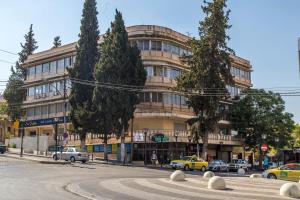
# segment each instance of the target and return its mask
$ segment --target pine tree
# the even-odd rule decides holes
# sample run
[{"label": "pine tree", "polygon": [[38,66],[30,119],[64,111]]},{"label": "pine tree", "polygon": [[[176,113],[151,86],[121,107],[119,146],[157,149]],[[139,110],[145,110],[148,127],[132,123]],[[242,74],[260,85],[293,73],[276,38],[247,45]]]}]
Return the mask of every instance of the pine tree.
[{"label": "pine tree", "polygon": [[[104,41],[101,45],[101,58],[95,68],[95,80],[100,83],[114,84],[136,86],[144,86],[146,79],[146,73],[143,66],[140,54],[140,52],[136,46],[132,47],[130,45],[121,12],[116,10],[115,20],[111,24],[111,30],[109,29],[104,37]],[[97,131],[103,133],[104,137],[105,151],[105,159],[107,159],[107,138],[109,134],[114,133],[119,136],[123,127],[126,132],[128,128],[128,121],[133,117],[135,106],[138,102],[138,93],[136,92],[107,88],[100,86],[96,86],[94,90],[94,104],[96,108],[97,126],[98,124]]]},{"label": "pine tree", "polygon": [[60,36],[56,36],[55,38],[54,36],[53,47],[51,48],[56,48],[61,46],[62,45],[61,41]]},{"label": "pine tree", "polygon": [[211,2],[204,1],[204,5],[202,9],[205,15],[205,19],[200,22],[198,30],[200,38],[190,40],[189,43],[193,55],[183,57],[183,61],[190,66],[190,71],[183,74],[178,80],[178,90],[189,93],[187,103],[189,107],[192,107],[194,112],[197,117],[189,120],[189,124],[192,125],[195,131],[192,131],[197,142],[199,138],[202,138],[203,143],[202,154],[202,158],[206,159],[207,155],[208,141],[208,134],[214,131],[220,118],[221,114],[219,111],[220,101],[225,99],[228,92],[225,85],[233,85],[233,80],[230,72],[231,62],[230,55],[234,52],[226,46],[229,39],[225,32],[231,27],[228,23],[230,10],[225,11],[226,7],[226,0],[214,0]]},{"label": "pine tree", "polygon": [[23,79],[27,78],[26,77],[26,69],[25,69],[21,67],[20,68],[20,64],[23,64],[26,59],[27,59],[29,55],[32,55],[34,51],[38,48],[37,43],[37,42],[34,38],[33,26],[31,23],[29,30],[29,32],[24,36],[25,40],[25,42],[23,45],[22,43],[20,44],[22,48],[21,52],[17,54],[19,54],[19,60],[17,64],[16,65],[17,73],[21,73],[23,75]]},{"label": "pine tree", "polygon": [[23,83],[26,77],[26,69],[22,68],[21,66],[25,61],[28,57],[28,56],[33,54],[34,51],[38,48],[36,40],[34,39],[34,35],[32,27],[31,23],[29,30],[29,32],[24,36],[25,40],[24,46],[21,42],[22,51],[19,54],[19,60],[16,62],[15,69],[12,66],[11,70],[11,74],[10,76],[4,92],[4,98],[7,102],[8,106],[8,114],[11,120],[15,121],[16,120],[20,119],[21,115],[21,105],[26,96],[26,90],[22,88],[22,87],[24,83]]},{"label": "pine tree", "polygon": [[78,83],[74,82],[74,80],[86,80],[93,81],[94,79],[93,74],[94,70],[94,66],[99,58],[98,48],[98,41],[99,35],[97,15],[96,0],[85,0],[81,22],[81,25],[77,49],[76,60],[73,68],[68,69],[70,78],[72,83],[72,87],[71,92],[69,99],[72,108],[70,113],[70,117],[72,121],[74,128],[80,135],[82,149],[84,146],[87,132],[91,131],[91,130],[95,123],[92,117],[91,113],[92,105],[93,87]]}]

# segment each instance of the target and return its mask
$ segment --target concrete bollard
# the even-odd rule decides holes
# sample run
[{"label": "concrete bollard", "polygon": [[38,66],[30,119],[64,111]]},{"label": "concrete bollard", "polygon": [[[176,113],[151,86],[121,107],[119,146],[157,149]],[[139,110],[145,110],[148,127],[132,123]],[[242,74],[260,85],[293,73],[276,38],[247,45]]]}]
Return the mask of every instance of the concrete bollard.
[{"label": "concrete bollard", "polygon": [[208,171],[204,173],[203,178],[207,178],[208,179],[215,176],[215,174],[213,173],[214,172]]},{"label": "concrete bollard", "polygon": [[242,168],[238,169],[238,173],[237,171],[238,175],[245,175],[245,170]]},{"label": "concrete bollard", "polygon": [[176,170],[176,171],[172,173],[170,177],[171,181],[185,181],[185,176],[184,172],[183,172],[180,170]]},{"label": "concrete bollard", "polygon": [[251,173],[250,178],[262,178],[262,175],[260,174],[252,174]]},{"label": "concrete bollard", "polygon": [[300,191],[296,183],[285,183],[285,184],[281,186],[280,191],[280,195],[283,196],[289,197],[298,198],[300,197]]},{"label": "concrete bollard", "polygon": [[208,182],[208,189],[219,190],[224,190],[226,189],[226,185],[225,180],[221,177],[217,176],[213,176],[215,177],[210,178]]}]

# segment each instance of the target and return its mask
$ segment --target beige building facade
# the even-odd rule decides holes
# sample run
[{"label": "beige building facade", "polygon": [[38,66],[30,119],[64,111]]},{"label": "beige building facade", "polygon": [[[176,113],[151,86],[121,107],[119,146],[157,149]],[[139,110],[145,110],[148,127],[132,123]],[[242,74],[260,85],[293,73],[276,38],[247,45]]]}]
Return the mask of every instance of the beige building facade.
[{"label": "beige building facade", "polygon": [[[186,98],[172,90],[176,85],[176,78],[183,72],[190,69],[188,65],[181,63],[180,56],[190,54],[189,49],[186,43],[190,38],[185,35],[165,27],[149,25],[140,25],[127,28],[130,42],[137,45],[141,52],[143,63],[147,72],[146,86],[140,96],[140,101],[134,114],[134,119],[129,122],[130,126],[125,139],[129,156],[135,161],[150,161],[151,152],[156,151],[160,159],[165,162],[180,155],[194,154],[196,150],[195,142],[191,140],[189,128],[186,124],[186,120],[194,116],[193,112],[186,104]],[[76,54],[75,48],[75,43],[37,53],[29,57],[23,66],[27,68],[27,76],[25,83],[27,94],[26,101],[23,102],[23,107],[26,111],[25,135],[53,135],[54,118],[58,118],[59,123],[58,128],[59,138],[64,141],[64,126],[63,122],[64,102],[63,92],[66,85],[66,93],[69,94],[71,85],[68,77],[66,68],[74,66]],[[241,140],[231,128],[229,118],[225,115],[220,122],[217,130],[209,135],[209,158],[221,158],[225,160],[231,160],[233,147],[242,145]],[[233,60],[231,72],[234,77],[235,87],[228,87],[229,92],[234,96],[240,94],[241,90],[251,87],[251,74],[252,68],[249,61],[236,56],[232,56]],[[103,148],[101,136],[89,134],[86,142],[89,151],[102,156]],[[68,121],[67,126],[68,133],[65,137],[69,145],[79,145],[79,136],[72,133],[72,126]],[[115,157],[119,149],[120,140],[112,137],[109,141],[111,157]],[[228,103],[224,102],[224,109],[228,109]],[[68,113],[70,106],[66,108]],[[161,143],[158,138],[163,139]]]}]

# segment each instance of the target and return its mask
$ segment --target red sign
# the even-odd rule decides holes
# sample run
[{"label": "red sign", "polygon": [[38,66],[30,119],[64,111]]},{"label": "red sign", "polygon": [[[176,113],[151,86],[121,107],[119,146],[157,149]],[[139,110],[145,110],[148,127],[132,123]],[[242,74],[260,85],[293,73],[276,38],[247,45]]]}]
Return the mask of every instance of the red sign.
[{"label": "red sign", "polygon": [[261,150],[265,152],[266,151],[268,150],[268,145],[266,144],[262,144],[261,146]]}]

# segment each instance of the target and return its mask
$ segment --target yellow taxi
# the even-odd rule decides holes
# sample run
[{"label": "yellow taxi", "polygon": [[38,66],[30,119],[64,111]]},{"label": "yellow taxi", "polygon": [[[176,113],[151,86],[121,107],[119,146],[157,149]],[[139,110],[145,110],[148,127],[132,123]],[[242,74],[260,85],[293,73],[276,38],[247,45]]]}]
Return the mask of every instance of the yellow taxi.
[{"label": "yellow taxi", "polygon": [[203,160],[204,159],[199,158],[196,156],[186,156],[179,160],[175,160],[171,161],[170,166],[174,169],[182,169],[187,171],[190,170],[190,171],[195,170],[201,170],[202,172],[206,171],[206,170],[208,166],[208,162]]},{"label": "yellow taxi", "polygon": [[299,181],[300,179],[300,164],[296,163],[292,163],[281,166],[282,167],[266,170],[263,174],[263,176],[270,179],[276,179],[294,181]]}]

